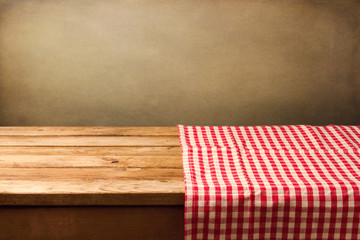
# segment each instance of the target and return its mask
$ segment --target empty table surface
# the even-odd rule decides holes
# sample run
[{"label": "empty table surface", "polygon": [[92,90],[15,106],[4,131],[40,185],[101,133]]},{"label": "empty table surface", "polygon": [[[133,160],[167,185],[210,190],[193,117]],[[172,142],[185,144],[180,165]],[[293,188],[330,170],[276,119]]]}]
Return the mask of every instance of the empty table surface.
[{"label": "empty table surface", "polygon": [[176,127],[0,127],[0,205],[18,206],[23,205],[55,206],[88,205],[184,205],[184,188],[181,152],[178,137],[178,131]]}]

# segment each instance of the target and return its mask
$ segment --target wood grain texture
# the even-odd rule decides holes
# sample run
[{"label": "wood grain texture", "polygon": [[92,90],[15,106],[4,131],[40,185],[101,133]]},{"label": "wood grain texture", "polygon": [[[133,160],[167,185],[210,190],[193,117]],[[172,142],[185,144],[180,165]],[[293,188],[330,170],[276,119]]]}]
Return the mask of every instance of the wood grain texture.
[{"label": "wood grain texture", "polygon": [[32,240],[60,240],[65,239],[90,240],[110,240],[117,239],[136,240],[140,239],[145,240],[158,240],[162,239],[171,240],[179,240],[184,238],[184,210],[182,206],[127,206],[125,207],[0,207],[0,240],[13,240],[17,239]]},{"label": "wood grain texture", "polygon": [[2,168],[1,176],[1,180],[9,180],[13,181],[18,180],[47,181],[45,182],[64,180],[62,181],[75,180],[93,181],[96,180],[142,180],[160,180],[183,179],[183,174],[182,169],[167,169],[163,168],[153,169],[131,168],[127,168],[122,168],[53,168]]},{"label": "wood grain texture", "polygon": [[176,147],[111,147],[107,146],[97,147],[83,147],[85,146],[73,147],[56,146],[48,147],[31,147],[27,146],[17,147],[10,146],[2,147],[0,145],[0,155],[60,155],[83,156],[105,156],[109,155],[126,156],[181,156],[181,150],[180,146]]},{"label": "wood grain texture", "polygon": [[138,128],[124,127],[18,127],[1,127],[0,135],[0,205],[64,206],[95,205],[184,205],[184,188],[182,164],[178,136],[173,127],[142,127]]},{"label": "wood grain texture", "polygon": [[65,146],[163,146],[179,146],[179,141],[177,136],[104,136],[38,136],[32,137],[30,136],[0,136],[0,146]]},{"label": "wood grain texture", "polygon": [[0,129],[0,136],[178,136],[178,131],[177,127],[6,127],[2,126]]},{"label": "wood grain texture", "polygon": [[0,168],[152,168],[156,169],[161,168],[175,168],[182,169],[182,161],[181,156],[119,156],[115,155],[97,156],[79,156],[57,155],[0,155]]}]

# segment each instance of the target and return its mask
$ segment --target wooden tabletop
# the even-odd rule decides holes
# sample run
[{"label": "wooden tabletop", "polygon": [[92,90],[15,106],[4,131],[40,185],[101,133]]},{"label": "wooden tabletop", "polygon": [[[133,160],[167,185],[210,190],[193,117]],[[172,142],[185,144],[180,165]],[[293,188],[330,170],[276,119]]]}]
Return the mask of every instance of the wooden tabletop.
[{"label": "wooden tabletop", "polygon": [[181,153],[178,137],[177,127],[0,127],[0,205],[38,205],[42,206],[85,205],[184,205],[184,189]]}]

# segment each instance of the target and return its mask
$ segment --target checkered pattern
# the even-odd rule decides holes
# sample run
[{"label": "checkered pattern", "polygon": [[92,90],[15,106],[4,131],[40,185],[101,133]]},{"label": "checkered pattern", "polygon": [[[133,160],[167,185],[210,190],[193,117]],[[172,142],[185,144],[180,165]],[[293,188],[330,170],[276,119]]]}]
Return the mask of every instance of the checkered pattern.
[{"label": "checkered pattern", "polygon": [[183,152],[183,161],[186,191],[185,208],[185,239],[310,239],[360,239],[360,126],[335,126],[317,127],[301,125],[301,126],[217,127],[201,127],[179,126],[180,140]]}]

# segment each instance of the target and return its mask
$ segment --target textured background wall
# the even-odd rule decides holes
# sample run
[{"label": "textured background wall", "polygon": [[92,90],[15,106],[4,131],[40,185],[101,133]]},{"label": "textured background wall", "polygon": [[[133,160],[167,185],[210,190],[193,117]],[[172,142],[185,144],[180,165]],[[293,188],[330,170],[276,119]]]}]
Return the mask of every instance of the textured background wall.
[{"label": "textured background wall", "polygon": [[205,0],[201,1],[185,0],[110,0],[106,1],[94,0],[42,0],[0,1],[0,125],[173,125],[177,124],[216,125],[305,124],[360,124],[360,1],[355,0],[311,1],[251,1]]}]

